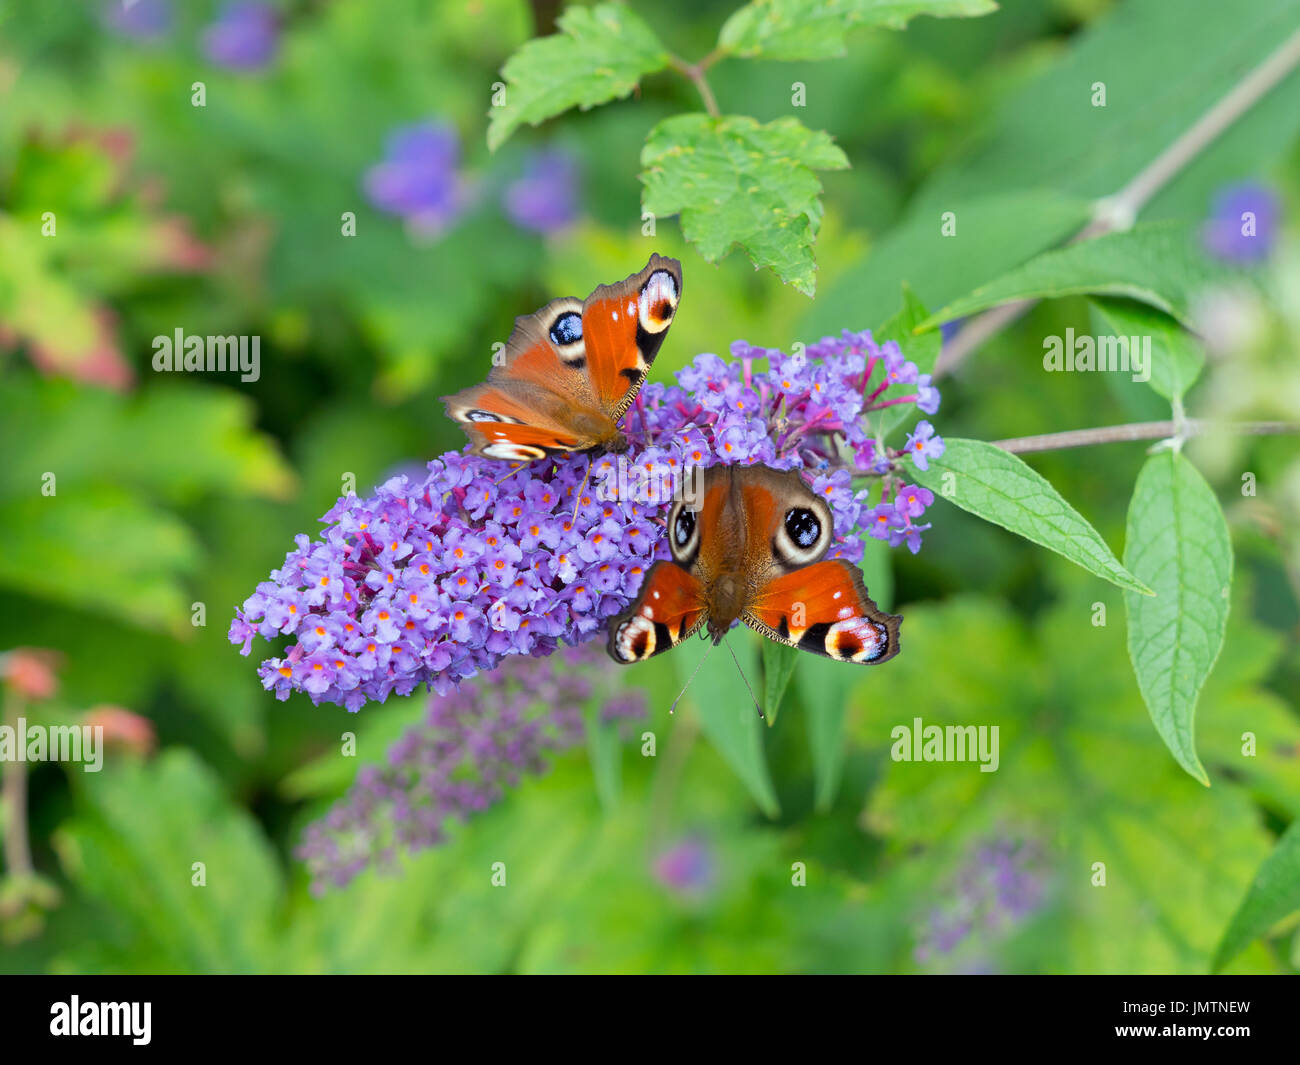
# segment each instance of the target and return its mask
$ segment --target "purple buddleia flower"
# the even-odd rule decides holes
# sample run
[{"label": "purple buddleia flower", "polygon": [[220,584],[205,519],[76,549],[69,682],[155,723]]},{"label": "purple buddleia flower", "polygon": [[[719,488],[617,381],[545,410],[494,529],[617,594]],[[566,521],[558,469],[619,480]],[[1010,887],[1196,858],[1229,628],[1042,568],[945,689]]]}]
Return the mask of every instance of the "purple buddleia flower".
[{"label": "purple buddleia flower", "polygon": [[652,864],[652,871],[656,879],[675,894],[687,898],[693,898],[705,895],[713,888],[716,878],[715,860],[712,849],[701,838],[691,837],[676,843],[658,854]]},{"label": "purple buddleia flower", "polygon": [[494,672],[448,694],[430,697],[423,723],[407,730],[381,765],[362,768],[348,794],[321,819],[308,826],[296,855],[309,865],[314,893],[345,885],[371,864],[390,865],[399,853],[412,854],[441,843],[451,826],[493,806],[526,777],[545,773],[551,760],[584,742],[584,703],[599,699],[603,721],[638,721],[646,716],[645,696],[633,691],[607,692],[617,670],[599,649],[588,647],[564,650],[549,659],[515,657]]},{"label": "purple buddleia flower", "polygon": [[364,181],[367,198],[379,209],[402,217],[415,229],[423,233],[436,234],[446,228],[465,207],[465,188],[458,172],[460,145],[457,131],[448,124],[430,121],[397,128],[386,141],[384,160],[367,170]]},{"label": "purple buddleia flower", "polygon": [[1271,188],[1256,182],[1245,182],[1223,188],[1215,198],[1210,217],[1204,228],[1204,239],[1207,249],[1219,258],[1234,262],[1248,263],[1262,260],[1270,254],[1279,232],[1281,209],[1278,197]]},{"label": "purple buddleia flower", "polygon": [[121,35],[141,41],[155,41],[169,34],[172,23],[172,12],[169,0],[104,0],[101,9],[102,18],[106,25]]},{"label": "purple buddleia flower", "polygon": [[[830,557],[861,561],[863,532],[916,552],[925,526],[917,521],[934,497],[904,481],[903,459],[942,455],[943,443],[928,422],[920,422],[905,452],[884,446],[867,430],[868,413],[904,401],[918,404],[920,393],[885,399],[887,355],[866,333],[844,333],[795,356],[736,342],[732,362],[704,354],[678,374],[679,385],[646,385],[621,422],[633,445],[626,454],[593,460],[581,455],[541,460],[510,476],[510,464],[452,451],[430,462],[425,477],[393,476],[367,497],[345,496],[322,518],[327,527],[319,540],[298,536],[295,549],[236,613],[228,637],[248,655],[254,638],[288,637],[288,649],[259,667],[263,685],[284,700],[294,690],[350,710],[425,686],[445,695],[462,681],[515,655],[539,656],[592,639],[633,599],[653,561],[670,556],[662,529],[685,470],[720,463],[763,464],[802,471],[811,489],[824,496],[836,517]],[[906,369],[895,347],[887,363]],[[881,502],[868,505],[876,481]]]},{"label": "purple buddleia flower", "polygon": [[504,198],[505,212],[517,226],[543,233],[556,232],[572,224],[578,213],[578,166],[576,158],[564,150],[551,149],[535,153],[526,161],[524,175],[506,188]]},{"label": "purple buddleia flower", "polygon": [[203,31],[203,52],[213,63],[231,70],[246,71],[260,70],[272,62],[278,52],[280,31],[277,14],[271,6],[258,0],[229,0],[220,10],[217,19]]},{"label": "purple buddleia flower", "polygon": [[928,968],[962,972],[991,971],[990,953],[1022,924],[1045,906],[1051,889],[1042,848],[1031,841],[997,837],[974,846],[944,891],[945,898],[923,917],[914,953],[915,961]]}]

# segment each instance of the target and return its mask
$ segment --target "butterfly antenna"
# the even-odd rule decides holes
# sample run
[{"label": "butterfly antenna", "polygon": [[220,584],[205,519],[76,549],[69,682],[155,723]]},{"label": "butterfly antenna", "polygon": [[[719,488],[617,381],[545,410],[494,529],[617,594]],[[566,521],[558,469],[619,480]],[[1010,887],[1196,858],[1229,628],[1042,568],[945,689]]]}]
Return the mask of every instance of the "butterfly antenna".
[{"label": "butterfly antenna", "polygon": [[514,465],[508,473],[494,483],[499,485],[524,468],[529,464],[526,463],[519,463],[521,464]]},{"label": "butterfly antenna", "polygon": [[684,696],[687,690],[707,658],[714,644],[710,643],[679,694],[673,702],[669,711],[670,715],[674,714],[676,707]]},{"label": "butterfly antenna", "polygon": [[571,518],[571,524],[576,524],[576,518],[583,494],[590,478],[592,462],[590,454],[588,460],[586,471],[583,482],[576,495],[574,509]]},{"label": "butterfly antenna", "polygon": [[730,653],[743,680],[758,713],[759,720],[765,720],[763,711],[753,692],[747,677],[744,672],[731,646],[729,641],[725,641]]}]

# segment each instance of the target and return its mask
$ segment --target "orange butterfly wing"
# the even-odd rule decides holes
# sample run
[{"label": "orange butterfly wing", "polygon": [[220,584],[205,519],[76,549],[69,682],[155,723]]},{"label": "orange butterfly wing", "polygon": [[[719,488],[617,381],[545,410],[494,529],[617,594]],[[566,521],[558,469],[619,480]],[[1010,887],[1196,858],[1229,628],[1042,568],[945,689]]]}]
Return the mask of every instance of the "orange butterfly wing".
[{"label": "orange butterfly wing", "polygon": [[637,597],[629,607],[610,623],[608,652],[619,663],[626,664],[641,661],[670,649],[698,630],[706,617],[702,586],[694,575],[671,560],[660,560],[651,567]]},{"label": "orange butterfly wing", "polygon": [[750,627],[779,642],[842,661],[870,664],[883,663],[898,653],[901,617],[881,612],[869,596],[858,569],[843,559],[832,559],[801,567],[770,580],[758,590],[742,619]]},{"label": "orange butterfly wing", "polygon": [[599,286],[584,303],[583,330],[588,368],[595,395],[602,409],[617,420],[635,398],[658,352],[675,313],[682,289],[681,262],[655,253],[641,271],[616,284]]}]

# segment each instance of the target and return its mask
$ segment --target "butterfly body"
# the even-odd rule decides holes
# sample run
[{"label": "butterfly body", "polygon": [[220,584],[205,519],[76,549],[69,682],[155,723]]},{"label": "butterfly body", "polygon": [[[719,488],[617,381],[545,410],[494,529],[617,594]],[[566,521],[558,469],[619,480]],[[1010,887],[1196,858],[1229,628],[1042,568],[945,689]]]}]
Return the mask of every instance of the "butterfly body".
[{"label": "butterfly body", "polygon": [[484,383],[444,398],[448,414],[465,429],[473,452],[486,457],[524,462],[550,455],[577,452],[626,452],[629,442],[617,424],[639,392],[675,314],[682,287],[680,262],[654,254],[642,270],[615,284],[598,286],[584,302],[571,297],[553,300],[536,313],[517,318],[500,365],[495,365]]},{"label": "butterfly body", "polygon": [[705,468],[691,497],[677,501],[670,513],[667,528],[672,559],[654,563],[633,603],[611,623],[608,651],[616,661],[630,664],[667,650],[703,627],[716,644],[738,620],[773,640],[839,660],[871,664],[885,661],[898,652],[900,617],[881,612],[868,595],[858,570],[844,559],[825,560],[833,535],[833,517],[828,506],[809,489],[796,470],[779,471],[762,465]]}]

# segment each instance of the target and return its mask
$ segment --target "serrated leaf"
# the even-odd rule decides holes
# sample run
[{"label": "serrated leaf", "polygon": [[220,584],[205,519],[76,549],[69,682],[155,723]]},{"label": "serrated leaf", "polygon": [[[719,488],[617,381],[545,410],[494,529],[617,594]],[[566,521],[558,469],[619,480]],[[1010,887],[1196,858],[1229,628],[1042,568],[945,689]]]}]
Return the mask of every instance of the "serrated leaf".
[{"label": "serrated leaf", "polygon": [[501,70],[506,83],[504,105],[491,109],[487,141],[494,152],[521,124],[536,125],[575,106],[583,110],[628,95],[644,76],[667,67],[671,57],[648,24],[628,7],[607,3],[590,8],[571,7],[558,18],[558,33],[529,41],[509,58]]},{"label": "serrated leaf", "polygon": [[798,663],[800,654],[799,649],[764,638],[761,642],[761,653],[764,675],[764,716],[768,727],[773,726],[786,691]]},{"label": "serrated leaf", "polygon": [[[903,306],[872,335],[879,344],[892,340],[896,342],[906,358],[915,364],[922,375],[932,373],[942,346],[942,336],[937,332],[929,332],[918,335],[913,332],[928,316],[928,311],[905,281],[902,286]],[[909,418],[916,416],[916,408],[905,403],[867,414],[870,434],[884,440],[892,430]],[[880,398],[885,399],[915,391],[915,386],[897,385],[884,392]]]},{"label": "serrated leaf", "polygon": [[1153,390],[1170,401],[1180,400],[1200,374],[1205,359],[1204,350],[1195,338],[1170,317],[1142,304],[1114,299],[1100,299],[1092,302],[1116,336],[1138,338],[1143,342],[1149,338],[1151,360],[1148,383]]},{"label": "serrated leaf", "polygon": [[1181,222],[1159,222],[1105,235],[1045,252],[933,314],[919,327],[925,329],[1009,302],[1076,295],[1105,295],[1139,300],[1190,325],[1192,303],[1199,292],[1231,276],[1227,269],[1211,260],[1196,246],[1194,229]]},{"label": "serrated leaf", "polygon": [[837,57],[845,54],[845,34],[858,26],[872,26],[897,30],[904,29],[909,20],[919,15],[938,17],[966,17],[983,15],[998,9],[993,0],[755,0],[735,12],[723,26],[719,39],[719,46],[731,55],[779,60],[805,60]]},{"label": "serrated leaf", "polygon": [[738,243],[757,268],[770,267],[784,281],[810,297],[815,293],[815,262],[811,251],[822,219],[821,184],[814,170],[847,168],[848,160],[826,132],[810,130],[792,117],[762,124],[749,117],[688,114],[663,120],[650,132],[641,155],[644,209],[659,217],[680,214],[683,233],[709,263],[720,260]]},{"label": "serrated leaf", "polygon": [[1129,652],[1142,694],[1158,732],[1182,768],[1208,786],[1210,782],[1195,750],[1194,716],[1199,693],[1220,652],[1226,631],[1233,558],[1226,520],[1218,500],[1199,472],[1179,452],[1165,451],[1150,458],[1140,472],[1128,511],[1125,562],[1134,575],[1155,590],[1155,599],[1126,594]]},{"label": "serrated leaf", "polygon": [[[722,757],[741,779],[760,808],[770,817],[778,816],[779,806],[768,769],[764,747],[762,722],[727,649],[701,640],[679,648],[673,654],[674,665],[683,684],[688,684],[687,696],[696,709],[702,732]],[[737,656],[743,663],[747,656],[743,653]],[[709,659],[701,664],[701,657],[707,654]]]},{"label": "serrated leaf", "polygon": [[[1120,564],[1096,530],[1062,497],[1051,484],[1019,458],[987,442],[947,437],[943,457],[930,460],[927,472],[913,467],[913,479],[953,504],[1059,554],[1078,565],[1120,587],[1150,596],[1152,591]],[[953,474],[953,479],[945,483],[946,474]]]},{"label": "serrated leaf", "polygon": [[1218,972],[1253,940],[1263,935],[1280,920],[1300,909],[1300,821],[1294,821],[1281,836],[1275,848],[1263,862],[1239,907],[1233,916],[1216,951],[1210,971]]}]

